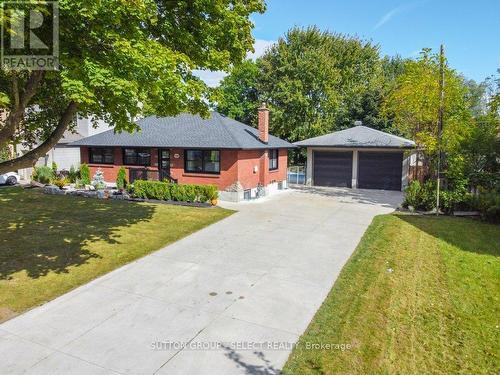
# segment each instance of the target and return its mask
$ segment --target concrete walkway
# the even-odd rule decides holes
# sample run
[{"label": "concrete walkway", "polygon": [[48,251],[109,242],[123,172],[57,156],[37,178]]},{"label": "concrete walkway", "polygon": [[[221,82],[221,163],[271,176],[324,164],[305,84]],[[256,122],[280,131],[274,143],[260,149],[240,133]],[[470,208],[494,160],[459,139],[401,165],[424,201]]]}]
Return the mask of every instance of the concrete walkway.
[{"label": "concrete walkway", "polygon": [[374,216],[378,214],[391,212],[402,199],[401,193],[372,191],[315,188],[288,191],[261,201],[225,206],[239,209],[238,213],[157,252],[119,269],[46,304],[0,325],[0,374],[209,374],[276,374],[285,362],[292,346],[305,329]]}]

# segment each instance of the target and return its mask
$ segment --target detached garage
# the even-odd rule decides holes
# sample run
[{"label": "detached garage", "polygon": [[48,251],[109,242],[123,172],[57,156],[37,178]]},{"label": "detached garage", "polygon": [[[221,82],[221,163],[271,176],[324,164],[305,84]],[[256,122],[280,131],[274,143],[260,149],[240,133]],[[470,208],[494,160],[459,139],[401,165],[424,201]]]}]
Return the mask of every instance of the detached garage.
[{"label": "detached garage", "polygon": [[404,151],[415,148],[415,142],[364,126],[355,126],[355,127],[298,142],[294,145],[307,148],[307,173],[306,180],[309,185],[370,189],[401,190],[405,185],[407,177],[407,167],[404,161]]}]

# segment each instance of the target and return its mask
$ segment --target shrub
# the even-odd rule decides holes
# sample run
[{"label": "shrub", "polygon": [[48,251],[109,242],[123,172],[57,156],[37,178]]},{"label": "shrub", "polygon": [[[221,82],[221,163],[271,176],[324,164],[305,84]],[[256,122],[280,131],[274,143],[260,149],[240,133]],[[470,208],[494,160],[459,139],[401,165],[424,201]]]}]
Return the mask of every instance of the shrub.
[{"label": "shrub", "polygon": [[72,166],[71,166],[69,171],[68,176],[67,176],[70,183],[76,183],[77,179],[79,179],[79,171],[74,168],[76,167]]},{"label": "shrub", "polygon": [[173,184],[171,187],[171,199],[175,201],[188,201],[188,199],[185,194],[185,188],[181,186],[185,186],[186,185]]},{"label": "shrub", "polygon": [[495,222],[500,222],[500,195],[494,191],[490,192],[483,192],[476,196],[472,196],[469,201],[470,207],[471,209],[479,211],[481,213],[481,217],[485,220]]},{"label": "shrub", "polygon": [[35,181],[39,182],[43,184],[47,184],[51,182],[51,181],[55,176],[53,171],[50,167],[46,166],[41,166],[39,167],[34,167],[32,178]]},{"label": "shrub", "polygon": [[403,206],[407,208],[411,206],[415,208],[419,206],[420,202],[420,196],[422,187],[419,181],[413,181],[406,187],[405,192],[405,199],[403,203]]},{"label": "shrub", "polygon": [[80,168],[80,180],[81,184],[85,185],[89,185],[90,183],[90,169],[87,164],[82,164]]},{"label": "shrub", "polygon": [[126,188],[128,182],[127,181],[127,177],[126,170],[124,167],[120,167],[120,168],[118,172],[116,181],[116,185],[119,190],[122,190]]},{"label": "shrub", "polygon": [[405,190],[406,195],[402,206],[407,207],[412,206],[418,210],[432,210],[435,206],[435,184],[431,181],[421,184],[417,181],[413,181]]},{"label": "shrub", "polygon": [[133,187],[133,193],[135,197],[147,199],[170,200],[171,199],[170,190],[170,184],[157,181],[153,181],[135,180]]},{"label": "shrub", "polygon": [[103,172],[99,167],[96,171],[95,175],[94,175],[92,180],[92,184],[97,190],[106,188],[106,184],[104,178],[104,174]]},{"label": "shrub", "polygon": [[53,171],[54,175],[57,175],[57,173],[58,168],[57,164],[53,161],[51,165],[51,167]]},{"label": "shrub", "polygon": [[[435,209],[436,205],[436,181],[430,180],[421,185],[418,181],[413,181],[405,190],[406,195],[403,204],[404,207],[413,206],[415,209],[429,211]],[[470,197],[464,184],[458,184],[453,189],[440,191],[440,209],[447,213],[453,212],[455,210],[468,205],[466,203]]]},{"label": "shrub", "polygon": [[69,178],[69,171],[65,170],[61,170],[59,171],[55,174],[55,178]]},{"label": "shrub", "polygon": [[75,186],[77,189],[81,189],[85,188],[85,184],[81,180],[77,178],[75,182]]},{"label": "shrub", "polygon": [[69,180],[66,178],[56,178],[52,180],[52,184],[60,188],[61,189],[69,183]]},{"label": "shrub", "polygon": [[216,186],[210,185],[182,185],[171,183],[156,181],[151,181],[135,180],[133,186],[128,186],[128,191],[136,197],[139,198],[148,199],[169,200],[191,202],[199,202],[206,203],[218,198],[218,191]]}]

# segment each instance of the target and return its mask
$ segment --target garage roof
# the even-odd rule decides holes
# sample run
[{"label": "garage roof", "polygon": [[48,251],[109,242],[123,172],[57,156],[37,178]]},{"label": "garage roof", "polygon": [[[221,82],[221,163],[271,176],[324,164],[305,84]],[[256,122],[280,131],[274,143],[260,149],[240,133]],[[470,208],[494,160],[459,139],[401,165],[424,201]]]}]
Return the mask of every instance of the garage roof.
[{"label": "garage roof", "polygon": [[309,147],[307,146],[328,147],[354,147],[385,148],[413,148],[417,145],[413,141],[361,125],[354,127],[301,141],[294,143],[296,146]]}]

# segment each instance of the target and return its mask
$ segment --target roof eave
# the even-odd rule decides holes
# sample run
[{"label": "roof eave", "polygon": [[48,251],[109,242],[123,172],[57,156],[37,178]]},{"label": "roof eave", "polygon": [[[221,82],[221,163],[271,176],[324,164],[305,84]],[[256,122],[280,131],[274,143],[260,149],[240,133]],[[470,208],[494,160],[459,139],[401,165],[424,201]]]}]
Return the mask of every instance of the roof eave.
[{"label": "roof eave", "polygon": [[288,145],[281,145],[277,146],[273,145],[264,145],[257,147],[250,147],[218,146],[194,146],[190,145],[180,146],[150,145],[135,145],[125,144],[121,145],[99,144],[76,144],[72,143],[65,146],[68,147],[120,147],[151,148],[190,149],[213,149],[242,150],[248,150],[271,149],[294,149],[299,147],[292,144]]},{"label": "roof eave", "polygon": [[295,144],[296,147],[314,147],[335,148],[370,148],[391,149],[412,149],[416,148],[416,145],[401,146],[369,145],[338,145],[318,144]]}]

